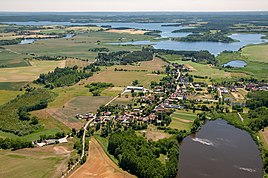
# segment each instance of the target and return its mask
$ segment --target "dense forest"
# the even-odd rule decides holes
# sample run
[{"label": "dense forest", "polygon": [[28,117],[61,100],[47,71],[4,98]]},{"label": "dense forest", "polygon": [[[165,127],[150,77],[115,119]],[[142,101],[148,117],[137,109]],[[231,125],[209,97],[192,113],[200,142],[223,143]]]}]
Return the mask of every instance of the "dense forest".
[{"label": "dense forest", "polygon": [[255,91],[253,92],[248,94],[248,96],[246,96],[250,99],[246,102],[247,107],[251,108],[250,109],[249,114],[250,121],[249,126],[252,130],[257,131],[261,130],[268,126],[268,92],[266,91]]},{"label": "dense forest", "polygon": [[77,70],[77,68],[79,67],[75,66],[72,68],[57,68],[52,72],[47,73],[49,74],[40,74],[39,78],[33,82],[36,82],[34,83],[44,84],[46,88],[52,88],[57,87],[70,86],[75,84],[81,80],[89,77],[93,75],[92,72],[82,71]]},{"label": "dense forest", "polygon": [[[180,134],[176,137],[174,137],[167,139],[163,139],[156,142],[147,142],[143,137],[137,136],[133,130],[126,131],[122,131],[112,134],[109,139],[108,149],[109,153],[115,156],[115,158],[119,160],[119,166],[123,169],[139,177],[147,178],[158,177],[158,178],[165,177],[175,177],[177,174],[178,168],[179,146],[178,142],[182,141],[181,140],[182,134]],[[164,155],[167,159],[162,163],[159,159],[160,155]]]},{"label": "dense forest", "polygon": [[96,65],[102,65],[106,66],[118,64],[119,65],[125,65],[137,62],[144,61],[149,61],[153,59],[153,52],[144,50],[140,51],[135,51],[131,52],[127,51],[122,51],[107,53],[98,53]]}]

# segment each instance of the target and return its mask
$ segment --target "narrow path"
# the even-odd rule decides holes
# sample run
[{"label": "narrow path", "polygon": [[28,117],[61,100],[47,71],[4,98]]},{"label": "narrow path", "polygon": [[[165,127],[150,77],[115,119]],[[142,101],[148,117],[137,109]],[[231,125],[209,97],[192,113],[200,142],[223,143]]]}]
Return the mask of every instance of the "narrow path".
[{"label": "narrow path", "polygon": [[243,121],[244,123],[244,120],[242,116],[241,116],[239,112],[237,113],[242,123]]},{"label": "narrow path", "polygon": [[[96,116],[95,114],[94,118],[93,118],[87,122],[83,128],[84,128],[84,130],[82,140],[82,147],[83,147],[81,156],[79,160],[60,178],[63,178],[70,174],[71,171],[75,169],[76,166],[80,164],[80,162],[83,158],[85,155],[85,138],[87,130],[88,127],[90,123],[94,121],[96,117]],[[115,97],[107,103],[104,105],[106,106],[108,105],[116,99],[119,97],[117,96]]]}]

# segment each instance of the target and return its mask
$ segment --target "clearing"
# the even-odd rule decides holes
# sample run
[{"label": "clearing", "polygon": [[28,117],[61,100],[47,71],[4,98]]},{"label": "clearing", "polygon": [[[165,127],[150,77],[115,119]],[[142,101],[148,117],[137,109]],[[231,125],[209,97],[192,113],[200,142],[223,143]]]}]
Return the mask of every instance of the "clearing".
[{"label": "clearing", "polygon": [[96,138],[92,138],[89,145],[89,152],[87,161],[73,173],[69,176],[70,178],[83,177],[97,177],[122,178],[133,178],[136,177],[132,175],[121,169],[111,160],[110,159],[103,150],[99,143],[94,139]]},{"label": "clearing", "polygon": [[146,136],[147,140],[157,141],[161,139],[168,138],[171,136],[170,134],[166,133],[165,132],[161,130],[157,130],[155,127],[151,126],[149,126],[147,130]]}]

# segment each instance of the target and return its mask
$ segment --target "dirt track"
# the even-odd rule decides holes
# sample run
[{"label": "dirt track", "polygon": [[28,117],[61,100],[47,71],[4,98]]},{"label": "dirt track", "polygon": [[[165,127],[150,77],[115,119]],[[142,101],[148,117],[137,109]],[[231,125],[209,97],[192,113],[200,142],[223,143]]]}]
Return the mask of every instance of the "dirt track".
[{"label": "dirt track", "polygon": [[90,140],[89,153],[87,161],[73,173],[68,177],[71,178],[85,178],[89,177],[100,178],[132,178],[136,177],[122,170],[112,161],[110,159],[102,149],[98,142],[93,138]]}]

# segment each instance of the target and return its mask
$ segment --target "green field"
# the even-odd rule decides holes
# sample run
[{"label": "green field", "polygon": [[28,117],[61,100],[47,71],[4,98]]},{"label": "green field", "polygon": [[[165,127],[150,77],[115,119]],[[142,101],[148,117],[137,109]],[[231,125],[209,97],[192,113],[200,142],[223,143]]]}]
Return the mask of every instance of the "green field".
[{"label": "green field", "polygon": [[180,130],[190,130],[191,126],[192,126],[192,122],[196,119],[197,115],[193,113],[189,112],[186,112],[178,110],[179,111],[174,112],[171,116],[172,117],[172,121],[169,126],[169,127]]},{"label": "green field", "polygon": [[[47,72],[52,71],[57,67],[64,67],[65,65],[65,61],[48,61],[30,60],[31,66],[22,67],[10,68],[1,68],[0,71],[0,82],[5,82],[6,82],[6,84],[10,82],[24,82],[28,81],[31,82],[36,79],[38,78],[41,73],[49,73]],[[1,83],[0,83],[0,87],[1,87]],[[3,88],[6,89],[8,88]]]},{"label": "green field", "polygon": [[21,89],[19,88],[21,88],[27,84],[29,82],[0,82],[0,90],[12,90],[17,91]]},{"label": "green field", "polygon": [[209,77],[212,79],[230,78],[233,76],[238,76],[242,75],[243,77],[243,74],[226,72],[224,70],[220,70],[211,66],[203,64],[197,63],[190,61],[183,61],[181,60],[181,56],[177,55],[164,55],[163,57],[169,61],[173,63],[184,64],[190,65],[193,69],[193,70],[189,73],[193,75],[204,76],[208,76],[209,79]]},{"label": "green field", "polygon": [[19,150],[12,152],[8,150],[0,150],[0,162],[3,164],[0,164],[0,177],[17,177],[24,178],[45,177],[60,176],[60,172],[56,170],[60,163],[65,159],[67,159],[62,155],[57,155],[51,151],[41,151],[30,149],[32,150],[25,149],[23,150]]},{"label": "green field", "polygon": [[[97,54],[96,52],[90,52],[87,50],[94,48],[100,48],[104,47],[109,49],[110,51],[133,50],[139,50],[142,48],[139,46],[127,46],[107,44],[108,43],[115,42],[123,41],[140,40],[144,40],[151,39],[152,37],[141,35],[122,34],[103,32],[88,32],[90,33],[79,34],[71,39],[57,38],[59,39],[41,40],[37,41],[32,44],[20,45],[13,45],[9,46],[10,49],[19,53],[33,53],[40,56],[48,55],[49,56],[65,56],[69,57],[76,58],[86,59],[90,61],[94,61]],[[97,41],[101,41],[98,44]]]},{"label": "green field", "polygon": [[17,95],[22,94],[24,93],[20,91],[4,90],[0,90],[0,97],[1,95],[0,100],[0,105],[4,104],[9,101],[15,98]]},{"label": "green field", "polygon": [[[17,67],[28,66],[31,64],[28,62],[29,61],[24,59],[28,57],[28,56],[24,54],[18,53],[14,51],[0,48],[0,66],[3,67]],[[17,45],[20,46],[22,45]]]},{"label": "green field", "polygon": [[264,44],[260,45],[251,45],[246,47],[242,49],[242,54],[245,56],[249,58],[249,60],[255,62],[259,62],[268,63],[268,44]]},{"label": "green field", "polygon": [[[267,66],[268,61],[266,51],[264,48],[258,48],[259,46],[261,47],[261,45],[258,45],[254,46],[249,46],[244,48],[242,54],[240,53],[242,52],[228,53],[221,53],[217,58],[221,65],[233,60],[242,60],[246,62],[247,64],[245,67],[241,68],[233,68],[229,69],[225,68],[226,71],[233,72],[244,73],[259,79],[267,79],[268,72],[268,64]],[[268,49],[268,48],[264,47],[267,49]],[[246,51],[248,52],[243,52]]]}]

